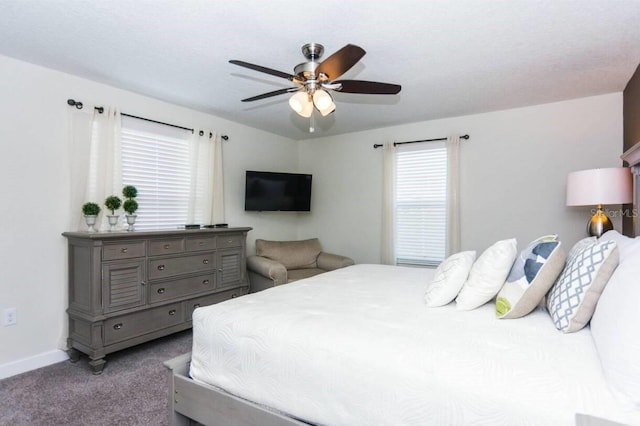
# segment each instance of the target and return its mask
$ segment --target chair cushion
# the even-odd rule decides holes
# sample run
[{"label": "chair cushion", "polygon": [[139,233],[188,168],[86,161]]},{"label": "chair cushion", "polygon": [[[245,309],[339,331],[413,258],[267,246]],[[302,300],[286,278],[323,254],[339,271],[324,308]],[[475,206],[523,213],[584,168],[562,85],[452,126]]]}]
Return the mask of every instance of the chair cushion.
[{"label": "chair cushion", "polygon": [[300,269],[290,270],[288,273],[288,282],[290,282],[302,279],[307,278],[326,272],[325,270],[316,268],[308,268],[306,269]]},{"label": "chair cushion", "polygon": [[273,241],[258,239],[256,241],[256,255],[265,257],[282,263],[288,270],[295,269],[317,268],[317,258],[321,251],[321,246],[318,239],[313,239],[294,241]]}]

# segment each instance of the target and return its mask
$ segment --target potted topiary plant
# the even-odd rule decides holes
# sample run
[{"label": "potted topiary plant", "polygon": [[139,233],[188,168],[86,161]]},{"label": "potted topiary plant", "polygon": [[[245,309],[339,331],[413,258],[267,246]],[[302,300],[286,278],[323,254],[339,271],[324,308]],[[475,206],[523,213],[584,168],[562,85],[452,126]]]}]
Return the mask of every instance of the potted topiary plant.
[{"label": "potted topiary plant", "polygon": [[137,215],[134,215],[138,208],[138,204],[135,198],[137,195],[137,187],[130,185],[124,186],[122,192],[124,197],[126,198],[123,204],[123,208],[126,213],[126,218],[128,226],[128,231],[132,231],[134,230],[133,226],[135,222]]},{"label": "potted topiary plant", "polygon": [[82,207],[83,214],[85,218],[85,221],[88,227],[88,232],[96,232],[94,227],[96,220],[97,216],[100,212],[100,208],[99,205],[93,202],[86,202]]},{"label": "potted topiary plant", "polygon": [[111,195],[105,199],[104,203],[108,210],[110,210],[112,214],[107,216],[110,227],[109,231],[114,231],[117,224],[119,216],[115,214],[115,211],[121,207],[122,203],[120,198],[114,195]]}]

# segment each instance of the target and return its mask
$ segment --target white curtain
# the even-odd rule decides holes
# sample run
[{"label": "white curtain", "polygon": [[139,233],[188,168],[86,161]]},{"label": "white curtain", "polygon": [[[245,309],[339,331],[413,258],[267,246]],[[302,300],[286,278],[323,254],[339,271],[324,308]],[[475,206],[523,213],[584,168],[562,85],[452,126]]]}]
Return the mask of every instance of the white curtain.
[{"label": "white curtain", "polygon": [[224,195],[222,149],[222,141],[220,135],[207,129],[193,132],[192,142],[190,146],[190,168],[193,174],[190,187],[188,217],[188,223],[213,224],[224,222]]},{"label": "white curtain", "polygon": [[396,149],[393,142],[384,143],[383,166],[383,200],[382,223],[382,245],[381,260],[383,264],[396,265],[395,246],[395,155]]},{"label": "white curtain", "polygon": [[460,250],[460,229],[459,194],[459,150],[460,140],[459,135],[453,135],[448,138],[446,143],[447,151],[447,236],[446,255],[448,256]]},{"label": "white curtain", "polygon": [[[104,107],[102,113],[94,109],[88,171],[85,194],[85,202],[92,201],[100,205],[102,212],[96,223],[96,230],[109,230],[107,215],[112,213],[104,206],[104,201],[109,195],[114,195],[122,199],[122,167],[121,144],[121,118],[120,111],[113,107]],[[119,220],[119,227],[121,228],[125,225]]]},{"label": "white curtain", "polygon": [[70,108],[69,133],[70,161],[70,195],[71,208],[70,229],[86,230],[86,225],[82,213],[82,205],[87,202],[94,202],[99,205],[102,210],[95,227],[100,230],[108,229],[104,199],[110,195],[116,195],[122,198],[121,193],[120,118],[120,113],[117,109],[105,106],[102,113],[95,109],[81,109]]}]

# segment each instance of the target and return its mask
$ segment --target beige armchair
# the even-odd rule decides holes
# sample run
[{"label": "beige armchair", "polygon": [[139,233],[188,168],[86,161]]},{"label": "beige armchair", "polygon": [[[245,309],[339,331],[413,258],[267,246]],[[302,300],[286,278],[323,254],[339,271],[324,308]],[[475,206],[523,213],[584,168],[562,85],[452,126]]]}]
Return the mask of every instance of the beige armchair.
[{"label": "beige armchair", "polygon": [[323,252],[319,240],[315,238],[301,241],[272,241],[256,239],[256,255],[247,257],[247,267],[249,275],[251,292],[255,292],[336,269],[352,265],[354,261],[347,257]]}]

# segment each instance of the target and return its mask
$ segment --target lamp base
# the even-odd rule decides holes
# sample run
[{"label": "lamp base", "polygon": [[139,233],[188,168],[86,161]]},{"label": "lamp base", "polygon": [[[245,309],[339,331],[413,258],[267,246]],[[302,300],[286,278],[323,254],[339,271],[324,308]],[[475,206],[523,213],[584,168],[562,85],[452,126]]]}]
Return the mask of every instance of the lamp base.
[{"label": "lamp base", "polygon": [[601,205],[599,205],[595,213],[591,218],[587,225],[587,231],[590,236],[595,236],[599,238],[601,236],[606,232],[614,229],[611,221],[608,217],[604,212]]}]

